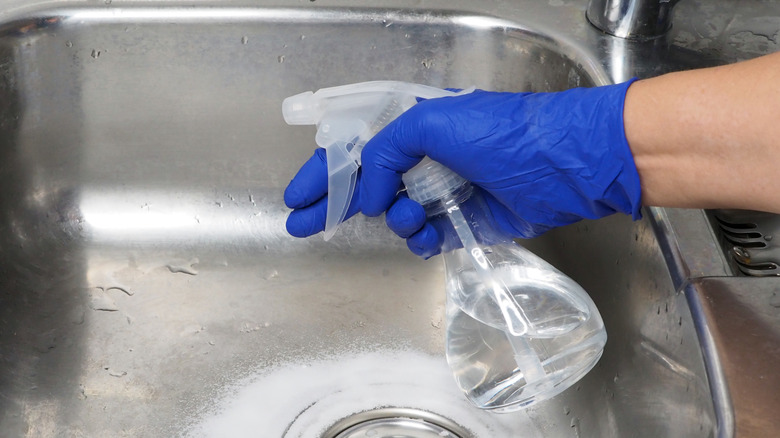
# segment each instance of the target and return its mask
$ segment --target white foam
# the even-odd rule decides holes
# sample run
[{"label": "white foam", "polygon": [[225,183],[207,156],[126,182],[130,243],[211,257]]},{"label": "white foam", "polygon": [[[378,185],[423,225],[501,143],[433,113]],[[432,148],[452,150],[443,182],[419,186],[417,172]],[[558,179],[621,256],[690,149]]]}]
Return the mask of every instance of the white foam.
[{"label": "white foam", "polygon": [[495,414],[475,409],[458,389],[444,358],[406,351],[383,351],[351,354],[307,363],[292,363],[274,368],[245,381],[218,403],[214,412],[209,414],[190,430],[188,437],[221,437],[316,438],[338,420],[359,412],[384,407],[396,407],[420,409],[447,417],[469,430],[478,438],[541,437],[542,434],[525,411],[508,414]]}]

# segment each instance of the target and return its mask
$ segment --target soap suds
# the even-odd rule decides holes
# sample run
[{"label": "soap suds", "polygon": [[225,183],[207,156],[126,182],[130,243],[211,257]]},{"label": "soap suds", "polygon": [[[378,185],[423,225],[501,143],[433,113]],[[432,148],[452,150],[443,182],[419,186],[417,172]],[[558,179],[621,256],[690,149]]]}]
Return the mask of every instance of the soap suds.
[{"label": "soap suds", "polygon": [[277,366],[240,383],[225,397],[216,403],[214,410],[186,433],[190,437],[245,437],[316,438],[338,420],[359,412],[385,407],[398,407],[419,409],[435,413],[451,419],[473,433],[475,438],[542,437],[526,411],[509,414],[495,414],[479,410],[471,405],[459,390],[443,357],[436,357],[404,350],[347,354],[306,363],[293,363]]}]

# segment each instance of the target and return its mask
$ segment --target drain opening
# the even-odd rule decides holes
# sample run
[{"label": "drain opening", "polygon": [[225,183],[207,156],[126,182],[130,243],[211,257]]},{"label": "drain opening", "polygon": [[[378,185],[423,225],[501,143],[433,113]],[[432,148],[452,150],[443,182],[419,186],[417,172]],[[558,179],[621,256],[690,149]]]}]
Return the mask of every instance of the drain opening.
[{"label": "drain opening", "polygon": [[396,408],[386,408],[363,412],[344,418],[332,426],[323,434],[322,438],[395,438],[399,437],[406,438],[473,438],[472,434],[456,423],[449,419],[433,413],[414,409]]}]

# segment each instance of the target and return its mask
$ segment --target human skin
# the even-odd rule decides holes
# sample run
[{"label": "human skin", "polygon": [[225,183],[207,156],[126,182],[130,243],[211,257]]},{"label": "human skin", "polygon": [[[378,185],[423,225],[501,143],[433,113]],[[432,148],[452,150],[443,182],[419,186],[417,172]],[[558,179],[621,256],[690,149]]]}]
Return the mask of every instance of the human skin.
[{"label": "human skin", "polygon": [[628,89],[624,111],[625,132],[640,176],[643,205],[701,208],[738,208],[780,213],[780,193],[777,189],[780,170],[780,57],[779,52],[744,62],[711,68],[672,73],[636,82]]}]

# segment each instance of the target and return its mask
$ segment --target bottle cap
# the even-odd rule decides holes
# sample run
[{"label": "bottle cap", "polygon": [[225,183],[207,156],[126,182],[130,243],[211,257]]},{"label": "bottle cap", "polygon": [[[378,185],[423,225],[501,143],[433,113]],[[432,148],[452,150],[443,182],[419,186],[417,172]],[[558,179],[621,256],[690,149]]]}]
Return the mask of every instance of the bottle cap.
[{"label": "bottle cap", "polygon": [[446,198],[450,198],[452,194],[468,183],[465,179],[443,165],[426,157],[416,166],[404,174],[402,178],[410,198],[423,205],[442,200]]}]

